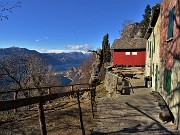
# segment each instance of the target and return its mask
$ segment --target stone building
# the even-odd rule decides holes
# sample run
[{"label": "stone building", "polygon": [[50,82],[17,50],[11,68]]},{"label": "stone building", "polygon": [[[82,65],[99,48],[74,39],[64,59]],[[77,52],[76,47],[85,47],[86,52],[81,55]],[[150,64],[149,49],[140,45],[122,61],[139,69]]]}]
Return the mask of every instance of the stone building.
[{"label": "stone building", "polygon": [[153,79],[152,80],[151,84],[153,89],[156,90],[158,89],[160,85],[159,74],[161,66],[160,63],[159,53],[160,35],[160,26],[161,22],[160,11],[160,5],[158,4],[152,7],[152,11],[149,25],[148,29],[145,35],[146,40],[147,38],[146,51],[146,58],[145,73],[145,77],[149,77]]},{"label": "stone building", "polygon": [[161,63],[160,76],[161,81],[160,92],[173,114],[175,119],[175,125],[176,123],[178,129],[180,129],[180,0],[162,0],[161,7],[161,17],[160,38],[160,59]]},{"label": "stone building", "polygon": [[152,12],[150,22],[150,24],[146,34],[147,41],[146,50],[146,66],[145,75],[148,76],[152,77],[152,90],[155,91],[159,92],[160,94],[163,98],[168,106],[174,117],[174,122],[178,128],[176,129],[180,129],[180,0],[162,0],[162,1],[161,5],[156,5],[152,8]]}]

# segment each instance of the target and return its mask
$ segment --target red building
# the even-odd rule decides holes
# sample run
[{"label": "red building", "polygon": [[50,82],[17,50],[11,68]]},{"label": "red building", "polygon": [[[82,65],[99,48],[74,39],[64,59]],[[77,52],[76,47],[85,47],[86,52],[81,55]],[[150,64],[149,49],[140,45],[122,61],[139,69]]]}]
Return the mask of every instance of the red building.
[{"label": "red building", "polygon": [[145,66],[145,62],[146,46],[146,41],[144,38],[140,38],[139,25],[140,24],[137,23],[133,24],[126,26],[122,34],[121,35],[120,39],[118,39],[114,40],[114,41],[111,48],[113,56],[112,61],[113,61],[113,65],[117,65],[134,66]]}]

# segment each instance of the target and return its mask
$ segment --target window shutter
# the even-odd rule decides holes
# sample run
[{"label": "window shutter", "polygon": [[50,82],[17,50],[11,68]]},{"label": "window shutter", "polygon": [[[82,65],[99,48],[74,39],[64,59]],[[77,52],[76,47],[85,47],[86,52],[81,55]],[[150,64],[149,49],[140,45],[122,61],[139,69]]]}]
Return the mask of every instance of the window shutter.
[{"label": "window shutter", "polygon": [[150,43],[149,46],[149,58],[151,58],[151,41],[148,43]]},{"label": "window shutter", "polygon": [[151,41],[151,58],[153,58],[153,55],[154,45],[153,41]]},{"label": "window shutter", "polygon": [[163,83],[164,90],[166,90],[167,78],[167,74],[165,73],[167,73],[165,68],[164,73],[164,85]]},{"label": "window shutter", "polygon": [[171,86],[171,73],[173,73],[169,70],[168,69],[167,78],[168,78],[167,85],[167,93],[170,94]]},{"label": "window shutter", "polygon": [[173,33],[174,19],[174,11],[175,7],[173,7],[169,13],[169,18],[168,31],[168,39],[172,38],[173,37]]},{"label": "window shutter", "polygon": [[164,72],[164,86],[163,84],[164,88],[165,92],[166,91],[168,95],[170,95],[171,85],[171,77],[172,71],[167,69],[165,69]]},{"label": "window shutter", "polygon": [[153,51],[155,54],[155,35],[153,35],[153,39],[154,45]]}]

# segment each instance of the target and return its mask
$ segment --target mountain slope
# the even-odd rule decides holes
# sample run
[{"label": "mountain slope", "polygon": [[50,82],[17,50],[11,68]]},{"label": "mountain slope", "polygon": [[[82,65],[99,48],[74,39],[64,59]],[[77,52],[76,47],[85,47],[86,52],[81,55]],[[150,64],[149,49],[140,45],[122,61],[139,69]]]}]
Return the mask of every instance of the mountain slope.
[{"label": "mountain slope", "polygon": [[12,47],[10,48],[0,48],[0,58],[6,57],[12,55],[18,55],[16,54],[23,55],[34,55],[39,57],[45,60],[48,64],[52,65],[53,69],[57,71],[62,71],[68,69],[69,67],[80,66],[82,64],[82,60],[85,59],[87,59],[89,55],[88,54],[86,55],[81,52],[77,52],[61,53],[40,53],[34,50],[29,50],[25,48]]}]

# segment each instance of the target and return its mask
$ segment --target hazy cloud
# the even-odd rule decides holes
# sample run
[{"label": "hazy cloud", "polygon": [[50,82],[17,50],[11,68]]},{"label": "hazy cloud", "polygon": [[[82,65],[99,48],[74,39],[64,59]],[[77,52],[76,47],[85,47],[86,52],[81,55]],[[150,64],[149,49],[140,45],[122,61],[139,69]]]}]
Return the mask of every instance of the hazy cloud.
[{"label": "hazy cloud", "polygon": [[41,53],[63,53],[64,52],[65,53],[76,52],[89,53],[87,51],[75,50],[51,50],[39,49],[40,50],[35,50]]},{"label": "hazy cloud", "polygon": [[81,50],[85,51],[91,49],[90,45],[86,44],[82,45],[67,45],[67,48],[71,50]]},{"label": "hazy cloud", "polygon": [[48,40],[49,38],[45,36],[46,37],[41,37],[41,38],[34,40],[37,42],[38,42],[43,39]]},{"label": "hazy cloud", "polygon": [[91,49],[90,45],[86,44],[82,45],[67,45],[62,48],[66,48],[62,50],[58,49],[54,49],[50,50],[42,49],[37,50],[38,52],[43,53],[59,53],[66,52],[64,53],[74,52],[78,52],[87,53],[88,50]]}]

